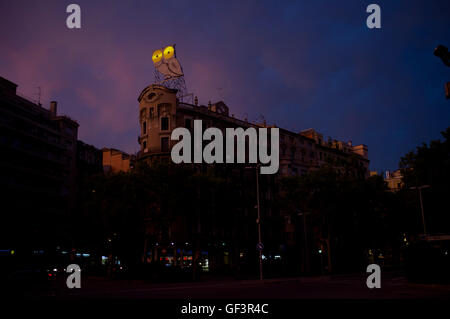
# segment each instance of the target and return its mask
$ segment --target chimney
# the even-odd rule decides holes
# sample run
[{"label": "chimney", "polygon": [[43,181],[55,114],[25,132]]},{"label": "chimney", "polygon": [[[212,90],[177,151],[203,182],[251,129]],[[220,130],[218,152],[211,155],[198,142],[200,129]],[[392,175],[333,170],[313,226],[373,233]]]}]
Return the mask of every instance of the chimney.
[{"label": "chimney", "polygon": [[52,117],[56,117],[57,115],[57,101],[51,101],[50,104],[50,113]]},{"label": "chimney", "polygon": [[348,142],[348,146],[351,147],[352,147],[352,142],[350,139]]},{"label": "chimney", "polygon": [[198,98],[196,95],[194,101],[195,106],[198,106]]},{"label": "chimney", "polygon": [[211,110],[212,104],[211,106],[211,101],[209,101],[208,104],[208,110]]}]

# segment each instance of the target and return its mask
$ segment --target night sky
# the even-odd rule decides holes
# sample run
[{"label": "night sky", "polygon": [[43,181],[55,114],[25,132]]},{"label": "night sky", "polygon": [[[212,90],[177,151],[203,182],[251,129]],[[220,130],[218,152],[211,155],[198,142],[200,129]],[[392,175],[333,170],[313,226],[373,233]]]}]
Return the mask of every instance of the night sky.
[{"label": "night sky", "polygon": [[[396,169],[401,156],[421,143],[440,138],[440,132],[450,125],[450,100],[445,100],[444,83],[450,80],[450,69],[433,55],[433,50],[440,42],[450,48],[450,1],[211,1],[79,1],[0,1],[0,75],[18,84],[20,93],[37,100],[38,85],[42,90],[41,103],[48,108],[50,100],[57,100],[60,112],[80,122],[79,139],[99,147],[115,147],[131,153],[138,150],[138,96],[142,89],[153,82],[152,51],[176,43],[177,55],[183,67],[188,91],[197,95],[201,104],[224,100],[236,117],[247,117],[252,121],[266,119],[268,123],[296,131],[313,128],[327,136],[357,144],[364,143],[369,147],[370,170]],[[381,6],[382,29],[368,29],[366,25],[366,6],[374,2]],[[66,28],[66,5],[77,2],[81,7],[82,29]]]}]

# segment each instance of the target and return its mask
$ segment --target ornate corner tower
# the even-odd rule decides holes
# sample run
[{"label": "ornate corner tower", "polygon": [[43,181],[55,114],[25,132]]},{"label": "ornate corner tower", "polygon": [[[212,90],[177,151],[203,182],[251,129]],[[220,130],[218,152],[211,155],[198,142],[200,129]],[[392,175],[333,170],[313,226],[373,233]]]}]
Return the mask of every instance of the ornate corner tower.
[{"label": "ornate corner tower", "polygon": [[168,88],[157,84],[152,84],[145,88],[138,97],[139,107],[139,112],[140,134],[138,140],[140,147],[140,159],[153,157],[170,156],[171,142],[170,138],[172,130],[176,128],[176,120],[177,90]]}]

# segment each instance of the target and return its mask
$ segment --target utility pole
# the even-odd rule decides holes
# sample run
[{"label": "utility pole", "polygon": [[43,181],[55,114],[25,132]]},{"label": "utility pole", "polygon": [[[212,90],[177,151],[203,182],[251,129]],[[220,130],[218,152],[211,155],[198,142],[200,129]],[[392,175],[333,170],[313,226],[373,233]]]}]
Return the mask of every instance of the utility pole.
[{"label": "utility pole", "polygon": [[422,189],[424,188],[428,188],[431,186],[429,185],[421,185],[423,186],[411,187],[409,188],[412,189],[418,189],[419,193],[420,204],[422,217],[423,229],[424,234],[425,236],[427,235],[426,231],[426,227],[424,215],[423,203],[422,196]]},{"label": "utility pole", "polygon": [[256,246],[256,247],[259,252],[259,279],[262,280],[263,278],[262,252],[264,248],[263,243],[262,245],[261,224],[260,201],[259,180],[259,176],[260,164],[258,164],[254,167],[253,166],[245,167],[247,169],[251,169],[255,168],[256,176],[256,196],[257,202],[256,206],[257,210],[257,218],[256,220],[258,232],[258,242]]},{"label": "utility pole", "polygon": [[[258,244],[262,243],[261,232],[261,223],[260,217],[261,219],[260,212],[260,204],[259,183],[259,166],[261,165],[256,165],[256,180],[257,210],[257,216],[258,236]],[[259,268],[260,280],[264,279],[263,278],[262,259],[262,249],[259,249]]]}]

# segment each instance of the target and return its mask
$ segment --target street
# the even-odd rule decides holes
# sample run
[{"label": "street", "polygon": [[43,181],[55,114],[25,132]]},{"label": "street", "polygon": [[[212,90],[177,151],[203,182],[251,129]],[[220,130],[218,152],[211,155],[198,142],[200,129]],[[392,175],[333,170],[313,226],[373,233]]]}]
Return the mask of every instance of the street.
[{"label": "street", "polygon": [[435,299],[450,298],[450,285],[436,284],[422,284],[410,283],[402,275],[387,273],[382,276],[381,289],[369,289],[366,285],[366,274],[339,275],[311,277],[270,279],[261,281],[257,280],[239,280],[225,279],[212,281],[175,283],[152,283],[136,280],[109,280],[102,278],[85,278],[80,289],[68,289],[61,281],[56,288],[45,291],[24,295],[28,297],[67,299],[154,299],[287,299]]}]

